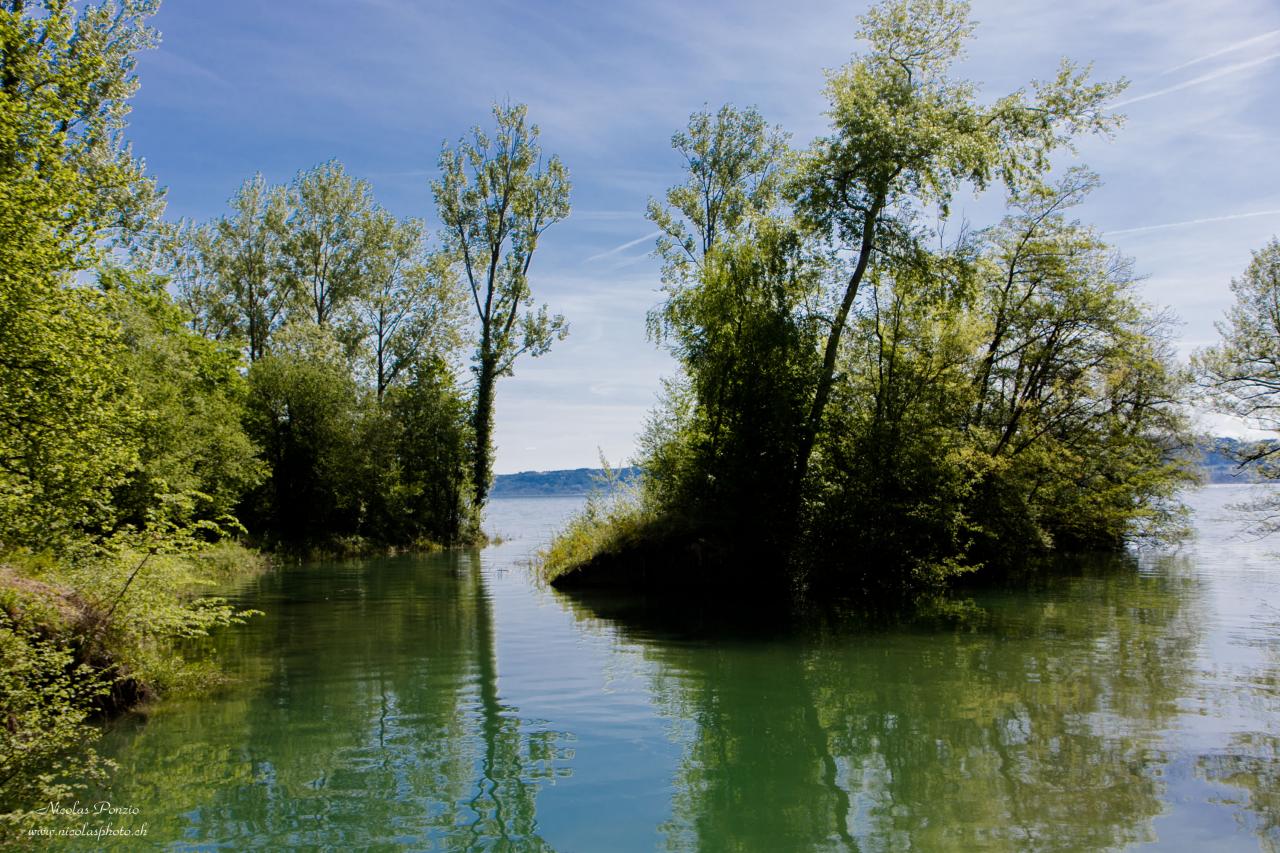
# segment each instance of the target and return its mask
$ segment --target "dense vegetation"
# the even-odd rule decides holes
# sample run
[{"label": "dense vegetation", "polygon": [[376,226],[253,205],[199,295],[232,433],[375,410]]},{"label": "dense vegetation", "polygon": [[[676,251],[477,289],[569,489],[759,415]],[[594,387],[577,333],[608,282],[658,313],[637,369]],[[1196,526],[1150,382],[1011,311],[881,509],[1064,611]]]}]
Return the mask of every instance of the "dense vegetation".
[{"label": "dense vegetation", "polygon": [[[522,105],[495,107],[493,126],[443,148],[433,192],[440,233],[381,208],[368,184],[328,161],[276,186],[257,174],[235,191],[223,217],[174,227],[163,220],[163,196],[124,140],[136,52],[154,45],[154,0],[115,0],[94,8],[58,0],[0,2],[0,673],[0,821],[15,827],[32,804],[62,797],[104,765],[81,748],[94,734],[85,721],[164,690],[203,687],[216,677],[206,663],[177,654],[183,640],[249,617],[203,591],[263,562],[246,545],[299,553],[475,544],[491,480],[497,381],[566,335],[566,321],[535,301],[529,275],[541,235],[569,214],[569,176],[558,158],[544,156]],[[1186,478],[1181,374],[1172,367],[1164,318],[1137,300],[1131,266],[1071,213],[1098,181],[1083,168],[1051,173],[1051,159],[1081,134],[1111,134],[1120,119],[1105,106],[1120,90],[1065,62],[1052,79],[989,102],[950,71],[972,30],[963,2],[890,0],[863,18],[868,52],[829,77],[831,132],[801,151],[752,109],[698,113],[674,141],[689,174],[647,213],[659,229],[665,299],[648,320],[681,366],[642,435],[641,477],[612,499],[594,499],[550,549],[547,570],[563,584],[638,568],[652,578],[701,580],[756,594],[911,593],[976,569],[1013,566],[1048,548],[1111,549],[1177,525],[1173,493]],[[1200,378],[1223,409],[1274,428],[1280,243],[1263,249],[1240,282],[1221,346],[1199,356]],[[982,229],[954,223],[949,203],[963,189],[1004,191],[1007,215]],[[1237,453],[1270,474],[1275,444],[1256,444]]]},{"label": "dense vegetation", "polygon": [[[1267,434],[1268,438],[1227,442],[1221,448],[1234,464],[1238,474],[1265,480],[1280,479],[1280,442],[1273,436],[1280,431],[1280,240],[1274,239],[1254,254],[1243,276],[1230,284],[1235,299],[1224,321],[1217,325],[1223,341],[1195,355],[1194,364],[1203,394],[1209,406]],[[1264,497],[1246,507],[1255,511],[1260,530],[1272,533],[1277,527],[1277,500]]]},{"label": "dense vegetation", "polygon": [[162,195],[124,140],[137,51],[154,46],[154,0],[118,0],[91,7],[54,0],[33,4],[11,0],[0,5],[0,673],[0,834],[39,819],[26,808],[62,798],[104,767],[89,751],[91,714],[116,711],[163,690],[200,689],[218,677],[208,664],[179,654],[183,640],[248,617],[203,591],[264,563],[246,544],[296,553],[474,544],[489,483],[494,387],[522,355],[537,356],[567,332],[564,320],[533,304],[527,275],[539,235],[568,213],[568,174],[557,159],[544,160],[522,106],[496,107],[494,140],[480,132],[443,152],[435,191],[445,232],[436,246],[421,219],[399,219],[375,203],[370,187],[334,161],[303,171],[283,187],[253,176],[231,197],[229,213],[208,223],[167,224]]},{"label": "dense vegetation", "polygon": [[[696,581],[751,594],[893,594],[933,586],[965,571],[1010,566],[1046,549],[1118,548],[1134,536],[1160,533],[1177,523],[1172,494],[1189,475],[1179,458],[1181,377],[1172,365],[1165,320],[1137,300],[1131,265],[1070,214],[1098,180],[1082,167],[1051,175],[1050,157],[1082,133],[1111,134],[1120,119],[1105,107],[1122,85],[1095,83],[1068,61],[1053,78],[989,102],[950,72],[972,30],[965,3],[889,0],[862,18],[866,53],[828,77],[830,133],[800,151],[751,109],[698,113],[672,142],[688,164],[688,179],[648,208],[658,228],[666,298],[650,317],[652,335],[670,349],[681,369],[642,437],[642,486],[615,505],[594,504],[550,546],[545,569],[557,584]],[[963,188],[1004,190],[1009,207],[1002,220],[979,230],[949,219],[950,200]]]}]

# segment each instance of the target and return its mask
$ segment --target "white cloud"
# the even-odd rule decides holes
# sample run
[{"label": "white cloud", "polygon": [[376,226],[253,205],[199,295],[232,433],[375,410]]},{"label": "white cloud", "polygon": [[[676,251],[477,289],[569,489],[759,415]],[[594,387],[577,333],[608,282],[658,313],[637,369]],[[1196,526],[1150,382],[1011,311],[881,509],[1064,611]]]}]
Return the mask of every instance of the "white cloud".
[{"label": "white cloud", "polygon": [[1231,65],[1181,83],[1152,92],[1114,102],[1108,106],[1112,109],[1127,106],[1191,88],[1268,63],[1280,57],[1280,51],[1261,57]]},{"label": "white cloud", "polygon": [[1229,221],[1259,217],[1280,217],[1280,209],[1276,209],[1211,217],[1113,230],[1104,232],[1104,236],[1130,234],[1196,225]]},{"label": "white cloud", "polygon": [[1170,68],[1162,73],[1169,74],[1226,54],[1238,51],[1272,39],[1280,34],[1280,29],[1276,29],[1231,44]]}]

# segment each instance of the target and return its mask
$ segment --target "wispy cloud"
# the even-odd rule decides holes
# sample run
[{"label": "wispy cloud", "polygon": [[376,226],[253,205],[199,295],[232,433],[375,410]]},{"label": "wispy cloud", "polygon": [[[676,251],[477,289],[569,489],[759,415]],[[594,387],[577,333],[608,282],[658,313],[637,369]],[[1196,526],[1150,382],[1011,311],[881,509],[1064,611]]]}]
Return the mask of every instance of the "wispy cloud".
[{"label": "wispy cloud", "polygon": [[1176,72],[1216,57],[1243,49],[1271,39],[1280,34],[1280,29],[1275,29],[1231,44],[1175,66],[1161,73],[1168,74]]},{"label": "wispy cloud", "polygon": [[1115,230],[1104,232],[1106,236],[1154,231],[1189,226],[1267,216],[1275,216],[1280,217],[1280,209],[1277,209],[1204,218]]},{"label": "wispy cloud", "polygon": [[1179,91],[1194,87],[1226,76],[1250,69],[1276,59],[1280,57],[1280,52],[1275,52],[1262,57],[1230,65],[1209,73],[1169,87],[1110,104],[1109,108],[1113,109],[1134,104]]},{"label": "wispy cloud", "polygon": [[637,210],[626,209],[622,210],[576,210],[572,211],[572,217],[577,221],[600,222],[638,220],[643,218],[643,213]]},{"label": "wispy cloud", "polygon": [[181,56],[171,51],[160,49],[153,53],[145,54],[142,61],[151,67],[172,75],[198,78],[212,82],[222,87],[228,87],[232,85],[225,78],[206,66],[187,57]]},{"label": "wispy cloud", "polygon": [[583,263],[588,263],[605,259],[616,255],[636,246],[656,238],[663,233],[659,229],[655,231],[620,245],[608,250],[586,258]]}]

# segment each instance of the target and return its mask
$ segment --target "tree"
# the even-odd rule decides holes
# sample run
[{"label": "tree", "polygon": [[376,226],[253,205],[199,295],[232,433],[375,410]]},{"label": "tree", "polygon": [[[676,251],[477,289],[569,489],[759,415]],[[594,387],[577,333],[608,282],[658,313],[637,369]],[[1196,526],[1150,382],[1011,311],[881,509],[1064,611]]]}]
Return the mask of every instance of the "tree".
[{"label": "tree", "polygon": [[[673,142],[687,162],[688,178],[649,212],[658,226],[666,299],[650,320],[683,369],[643,437],[644,491],[633,507],[576,522],[551,553],[586,556],[550,566],[566,584],[590,584],[597,571],[635,571],[643,583],[662,578],[662,566],[694,561],[706,567],[701,582],[752,594],[896,594],[930,588],[978,567],[1008,568],[1049,547],[1120,548],[1131,536],[1167,532],[1178,520],[1172,493],[1188,478],[1177,457],[1183,437],[1180,376],[1172,368],[1165,319],[1135,299],[1131,263],[1064,214],[1097,180],[1077,169],[1052,185],[1048,158],[1082,132],[1110,133],[1119,121],[1104,105],[1124,84],[1095,84],[1067,61],[1053,80],[984,104],[972,86],[949,72],[972,30],[966,4],[945,0],[885,0],[861,19],[868,52],[828,78],[832,132],[796,157],[754,112],[699,113]],[[961,188],[983,189],[1001,182],[1013,211],[996,227],[947,238],[950,200]]]},{"label": "tree", "polygon": [[546,353],[554,341],[567,336],[567,324],[561,315],[550,315],[545,305],[533,307],[528,273],[542,233],[569,214],[569,174],[557,156],[543,161],[537,126],[528,124],[525,105],[493,107],[496,130],[492,138],[477,126],[470,140],[461,139],[455,147],[443,146],[439,163],[441,177],[432,184],[446,249],[456,260],[469,287],[478,325],[472,368],[476,381],[472,420],[474,441],[472,473],[476,507],[484,506],[492,476],[494,404],[497,378],[511,375],[520,355],[535,357]]},{"label": "tree", "polygon": [[397,426],[395,449],[398,474],[394,505],[402,530],[398,538],[405,545],[425,539],[439,543],[451,544],[474,533],[479,519],[468,514],[469,476],[466,451],[472,441],[465,397],[457,387],[452,370],[441,358],[417,361],[409,371],[406,381],[395,389],[389,399],[389,407]]},{"label": "tree", "polygon": [[283,323],[294,296],[294,283],[285,276],[284,244],[292,206],[286,189],[268,186],[260,173],[243,183],[230,202],[232,214],[207,225],[186,227],[172,262],[182,303],[190,313],[196,330],[215,339],[234,337],[244,340],[250,363],[260,359],[266,352],[270,335]]},{"label": "tree", "polygon": [[270,353],[254,363],[248,375],[249,391],[246,430],[259,446],[271,471],[270,478],[250,501],[252,523],[267,535],[292,546],[317,544],[357,532],[360,512],[357,473],[362,460],[358,440],[359,394],[340,344],[330,328],[301,319],[282,328]]},{"label": "tree", "polygon": [[[1195,361],[1200,383],[1210,403],[1220,412],[1242,419],[1250,426],[1272,432],[1280,431],[1280,240],[1274,239],[1254,254],[1243,276],[1232,281],[1231,289],[1235,299],[1225,319],[1217,325],[1222,342],[1198,354]],[[1280,469],[1275,463],[1280,445],[1274,441],[1245,443],[1238,456],[1242,464],[1251,465],[1268,477],[1280,476]]]},{"label": "tree", "polygon": [[390,386],[426,358],[453,352],[459,347],[465,308],[465,298],[450,260],[442,254],[429,252],[425,244],[425,228],[421,220],[411,219],[400,221],[385,211],[377,210],[371,214],[366,225],[366,253],[365,266],[368,283],[365,294],[357,301],[357,312],[362,323],[376,396],[380,402]]},{"label": "tree", "polygon": [[[672,147],[682,155],[687,167],[687,181],[668,190],[665,206],[651,199],[646,214],[661,230],[657,250],[663,262],[663,281],[670,295],[695,284],[702,261],[724,239],[749,231],[754,219],[773,211],[778,204],[789,153],[786,134],[769,127],[755,108],[739,110],[726,104],[714,116],[703,110],[691,115],[687,129],[672,136]],[[650,325],[660,334],[664,329],[661,315]]]},{"label": "tree", "polygon": [[980,190],[999,177],[1010,189],[1037,182],[1048,166],[1048,156],[1080,132],[1110,133],[1122,119],[1104,107],[1126,84],[1088,83],[1087,73],[1064,59],[1054,81],[1032,83],[1033,97],[1020,90],[983,106],[971,83],[949,77],[950,66],[960,57],[973,30],[967,3],[950,0],[887,0],[864,15],[859,36],[869,43],[870,52],[828,77],[832,134],[817,141],[803,163],[794,189],[797,211],[811,229],[852,254],[846,277],[834,290],[823,358],[796,457],[793,486],[801,489],[834,384],[842,340],[865,277],[876,262],[885,262],[917,239],[912,220],[933,205],[945,213],[954,192],[965,182]]},{"label": "tree", "polygon": [[108,521],[111,491],[135,463],[137,454],[130,437],[137,417],[136,400],[115,358],[122,348],[117,329],[100,313],[101,294],[75,283],[75,273],[91,268],[106,250],[151,229],[161,205],[155,187],[122,139],[129,99],[137,87],[133,73],[135,52],[155,45],[155,34],[145,23],[156,4],[129,0],[87,8],[56,0],[35,4],[11,0],[0,5],[0,546],[52,544],[71,530]]},{"label": "tree", "polygon": [[130,524],[138,528],[159,519],[182,525],[199,520],[222,522],[233,516],[243,495],[263,480],[264,468],[242,426],[247,383],[241,372],[244,358],[237,346],[203,337],[188,327],[190,316],[169,297],[164,277],[110,267],[98,275],[105,297],[103,309],[120,328],[125,346],[118,357],[138,396],[140,415],[136,423],[137,466],[113,494],[118,524]]},{"label": "tree", "polygon": [[288,265],[288,277],[310,319],[318,325],[335,324],[343,310],[366,290],[368,282],[365,267],[367,250],[365,229],[374,208],[370,184],[348,176],[340,162],[332,161],[297,175],[289,188],[293,208],[284,249]]}]

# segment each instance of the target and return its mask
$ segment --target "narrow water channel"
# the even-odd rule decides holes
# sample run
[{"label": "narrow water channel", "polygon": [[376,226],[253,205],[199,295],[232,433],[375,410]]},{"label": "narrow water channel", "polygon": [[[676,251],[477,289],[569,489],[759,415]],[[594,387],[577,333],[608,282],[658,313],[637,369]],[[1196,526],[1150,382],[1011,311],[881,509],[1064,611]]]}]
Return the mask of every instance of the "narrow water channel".
[{"label": "narrow water channel", "polygon": [[[236,593],[237,602],[267,614],[215,639],[217,658],[236,683],[214,697],[167,703],[113,725],[104,749],[120,765],[102,798],[140,810],[120,823],[147,824],[147,844],[173,849],[526,850],[1095,850],[1135,846],[1166,850],[1280,850],[1280,538],[1252,540],[1229,505],[1246,497],[1247,487],[1215,486],[1191,494],[1197,536],[1179,549],[1120,559],[1071,561],[1054,580],[958,594],[891,625],[848,624],[786,632],[615,620],[627,602],[589,608],[533,583],[528,559],[578,499],[512,499],[493,502],[487,527],[507,538],[481,553],[291,566],[262,577]],[[116,842],[120,849],[140,849],[134,838]]]}]

